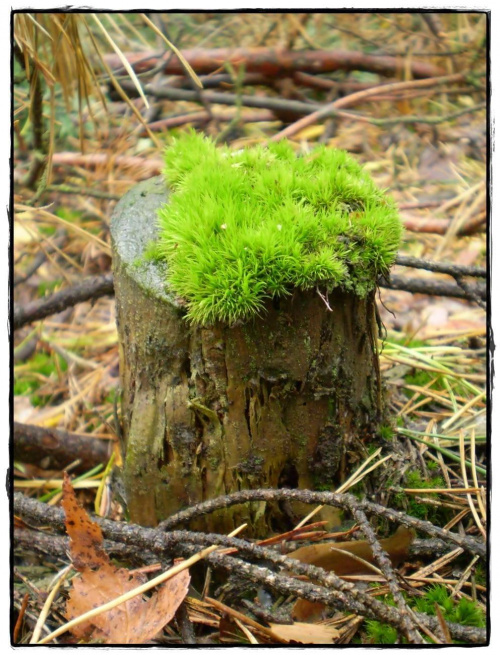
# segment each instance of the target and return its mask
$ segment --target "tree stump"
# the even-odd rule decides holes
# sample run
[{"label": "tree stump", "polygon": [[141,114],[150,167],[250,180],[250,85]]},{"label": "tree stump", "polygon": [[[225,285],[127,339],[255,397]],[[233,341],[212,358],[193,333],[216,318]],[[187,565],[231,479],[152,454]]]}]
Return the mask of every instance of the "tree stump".
[{"label": "tree stump", "polygon": [[[186,322],[184,303],[169,292],[165,285],[166,265],[142,258],[149,242],[156,237],[158,208],[168,200],[165,182],[160,177],[137,185],[117,204],[111,226],[120,357],[124,443],[124,482],[131,521],[150,526],[189,505],[241,489],[285,487],[333,490],[343,476],[351,458],[359,462],[363,457],[363,441],[371,438],[378,428],[382,414],[381,391],[378,363],[375,291],[363,298],[337,290],[329,295],[330,311],[316,290],[296,291],[284,299],[267,301],[261,316],[241,325],[201,327]],[[195,528],[226,533],[245,521],[257,536],[283,527],[283,518],[303,508],[265,507],[264,502],[224,509],[191,524]]]}]

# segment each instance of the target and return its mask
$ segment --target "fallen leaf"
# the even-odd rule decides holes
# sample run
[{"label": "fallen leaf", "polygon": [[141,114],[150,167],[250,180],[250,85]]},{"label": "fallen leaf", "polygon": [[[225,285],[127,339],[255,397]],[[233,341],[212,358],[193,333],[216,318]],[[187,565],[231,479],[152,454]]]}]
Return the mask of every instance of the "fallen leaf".
[{"label": "fallen leaf", "polygon": [[[66,619],[71,620],[116,598],[135,589],[148,580],[144,574],[117,567],[112,563],[103,548],[103,536],[100,528],[79,505],[68,476],[64,476],[62,505],[66,515],[66,526],[70,539],[71,558],[75,567],[82,574],[73,580],[66,607]],[[190,580],[189,572],[185,569],[168,580],[155,591],[150,598],[138,595],[72,628],[71,632],[79,639],[99,641],[109,644],[140,644],[151,640],[172,618],[188,591]]]},{"label": "fallen leaf", "polygon": [[[373,552],[367,541],[361,540],[332,543],[320,543],[302,547],[289,554],[289,557],[305,563],[321,567],[328,571],[332,571],[341,576],[372,572],[368,565],[374,562]],[[391,537],[381,540],[380,544],[389,556],[393,565],[397,565],[406,559],[409,547],[414,538],[414,532],[400,525],[397,530]],[[321,602],[313,602],[298,598],[295,603],[292,610],[292,618],[301,622],[313,622],[323,618],[326,607]]]},{"label": "fallen leaf", "polygon": [[273,633],[280,638],[290,643],[292,642],[306,644],[331,644],[339,635],[339,631],[331,626],[318,624],[313,624],[296,622],[290,625],[270,624]]},{"label": "fallen leaf", "polygon": [[80,571],[97,568],[109,562],[109,558],[103,549],[103,536],[99,525],[92,521],[85,510],[80,506],[76,498],[69,476],[65,472],[63,483],[63,498],[61,503],[65,512],[66,520],[66,530],[70,538],[70,547],[71,557],[74,568]]},{"label": "fallen leaf", "polygon": [[[375,562],[371,547],[367,541],[361,540],[332,543],[320,543],[302,547],[291,553],[288,556],[301,562],[321,567],[328,571],[332,571],[341,576],[366,573],[374,570],[369,566]],[[394,566],[405,560],[408,555],[408,550],[414,538],[413,531],[400,525],[391,537],[380,540],[380,544],[389,556]]]},{"label": "fallen leaf", "polygon": [[291,617],[296,621],[310,623],[324,619],[327,607],[324,603],[305,600],[307,599],[298,598],[293,605]]},{"label": "fallen leaf", "polygon": [[[140,595],[110,610],[92,618],[92,639],[102,641],[109,644],[140,644],[151,640],[172,618],[188,591],[190,579],[189,573],[186,569],[170,579],[159,588],[151,598],[147,599]],[[103,567],[97,571],[88,571],[75,580],[66,608],[66,617],[70,620],[135,588],[147,580],[142,574],[131,574],[125,569],[119,569],[111,564]],[[88,634],[89,621],[72,629],[76,637],[85,638]]]}]

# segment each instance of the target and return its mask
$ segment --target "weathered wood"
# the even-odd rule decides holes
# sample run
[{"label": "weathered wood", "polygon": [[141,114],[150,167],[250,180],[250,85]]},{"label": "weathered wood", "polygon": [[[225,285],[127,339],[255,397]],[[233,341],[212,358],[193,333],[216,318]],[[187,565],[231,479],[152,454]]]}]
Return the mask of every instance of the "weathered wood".
[{"label": "weathered wood", "polygon": [[[183,301],[174,297],[166,288],[166,265],[141,259],[149,242],[156,236],[156,210],[167,200],[167,193],[161,177],[137,185],[117,204],[111,227],[120,352],[125,459],[123,475],[131,519],[148,526],[193,503],[241,489],[282,486],[330,490],[339,481],[350,460],[362,457],[362,441],[371,437],[380,420],[382,409],[376,342],[375,302],[373,293],[364,299],[337,290],[329,296],[330,311],[316,292],[297,290],[287,299],[269,300],[259,319],[231,327],[221,323],[205,329],[185,322]],[[276,506],[265,513],[263,502],[222,510],[194,527],[226,532],[245,520],[259,534],[278,527],[287,508]]]}]

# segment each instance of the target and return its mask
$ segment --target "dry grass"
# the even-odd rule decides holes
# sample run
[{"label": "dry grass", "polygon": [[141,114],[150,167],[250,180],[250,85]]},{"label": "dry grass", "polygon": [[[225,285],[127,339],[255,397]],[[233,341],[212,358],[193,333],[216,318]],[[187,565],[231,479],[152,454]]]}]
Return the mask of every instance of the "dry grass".
[{"label": "dry grass", "polygon": [[[113,50],[142,52],[169,48],[139,14],[90,15],[84,14],[16,14],[15,40],[25,64],[28,79],[14,88],[15,169],[14,276],[25,276],[43,252],[43,263],[23,282],[14,287],[14,301],[20,304],[110,269],[109,219],[116,200],[151,170],[136,163],[158,160],[175,130],[140,136],[155,111],[162,117],[198,110],[199,105],[185,101],[156,101],[149,111],[141,99],[110,100],[108,89],[128,78],[117,75],[114,83],[102,66],[102,55]],[[486,313],[469,302],[381,290],[381,314],[388,331],[380,359],[389,394],[391,413],[404,457],[397,465],[398,473],[388,494],[391,503],[398,488],[405,499],[446,519],[447,525],[484,538],[487,527],[487,461]],[[354,106],[356,113],[373,119],[444,116],[484,101],[485,18],[477,14],[442,14],[432,30],[419,14],[314,14],[307,17],[283,14],[155,14],[154,23],[177,48],[247,46],[360,49],[435,63],[447,74],[462,72],[475,73],[474,86],[465,81],[462,85],[406,92]],[[486,127],[484,110],[434,125],[425,122],[379,126],[362,120],[337,118],[312,125],[292,137],[298,148],[309,148],[320,140],[353,152],[382,186],[390,189],[399,204],[411,206],[401,214],[412,219],[441,218],[451,219],[445,235],[407,232],[402,252],[415,256],[485,266],[486,236],[457,237],[460,226],[486,208]],[[118,351],[113,298],[101,298],[14,333],[15,420],[50,427],[60,427],[97,438],[116,439],[113,398],[118,392]],[[473,560],[462,564],[463,576],[452,578],[453,559],[437,558],[425,567],[407,574],[405,581],[417,590],[433,581],[447,586],[456,597],[467,596],[485,602],[484,586],[476,582]],[[15,462],[16,487],[57,503],[61,474]],[[234,147],[266,141],[283,127],[279,121],[235,122],[226,135]],[[49,163],[47,175],[31,189],[22,184],[32,165],[32,128],[38,119],[44,126]],[[108,468],[85,475],[78,484],[93,502],[98,489],[97,511],[117,514],[107,495]],[[189,618],[211,630],[218,624],[219,612],[213,605],[190,599]],[[425,481],[438,473],[443,485],[431,488],[407,486],[405,474],[416,466]],[[359,619],[339,616],[333,621],[349,644],[361,626]],[[339,82],[375,84],[380,78],[372,73],[337,73],[331,77]],[[99,164],[87,167],[83,159],[58,165],[59,153],[101,154]],[[263,638],[263,634],[237,616],[241,643]],[[34,116],[33,95],[37,77],[44,88],[42,116]],[[214,120],[204,127],[210,134],[219,135],[225,125]],[[137,87],[160,80],[159,74],[152,81],[137,76]],[[260,86],[253,93],[276,95]],[[412,276],[430,276],[426,271],[413,271]],[[314,91],[299,92],[316,99]],[[399,81],[410,79],[406,71]],[[15,75],[23,76],[20,64]]]}]

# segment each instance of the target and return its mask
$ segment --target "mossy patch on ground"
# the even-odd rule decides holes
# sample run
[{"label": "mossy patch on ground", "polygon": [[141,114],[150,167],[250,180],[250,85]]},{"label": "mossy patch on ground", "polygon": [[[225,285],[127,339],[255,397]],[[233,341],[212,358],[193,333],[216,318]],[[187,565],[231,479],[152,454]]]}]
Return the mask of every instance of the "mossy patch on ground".
[{"label": "mossy patch on ground", "polygon": [[200,324],[209,324],[219,320],[231,324],[239,320],[246,320],[262,311],[265,298],[288,296],[293,288],[308,289],[318,287],[325,291],[338,287],[363,297],[375,287],[378,276],[388,270],[396,257],[403,228],[395,204],[350,155],[343,151],[321,146],[302,156],[297,156],[288,141],[234,151],[226,147],[217,147],[210,139],[191,131],[177,140],[166,150],[164,175],[171,192],[168,203],[159,211],[160,235],[155,256],[169,260],[168,283],[172,290],[187,301],[189,319]]}]

